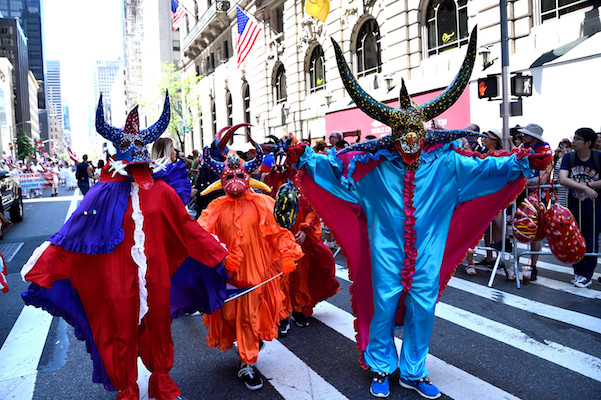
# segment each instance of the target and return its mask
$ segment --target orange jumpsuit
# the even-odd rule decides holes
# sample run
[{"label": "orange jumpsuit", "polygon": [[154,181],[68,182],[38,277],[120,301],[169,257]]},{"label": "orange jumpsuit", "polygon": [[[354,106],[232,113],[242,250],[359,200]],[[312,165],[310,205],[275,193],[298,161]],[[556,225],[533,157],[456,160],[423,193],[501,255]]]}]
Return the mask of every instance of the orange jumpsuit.
[{"label": "orange jumpsuit", "polygon": [[[243,197],[237,198],[226,196],[214,200],[202,213],[198,221],[205,230],[218,236],[229,250],[230,255],[226,261],[226,269],[231,278],[229,283],[238,288],[252,287],[271,278],[281,272],[288,273],[295,269],[294,261],[301,258],[303,254],[292,233],[278,225],[273,216],[274,200],[268,196],[247,191]],[[236,340],[240,358],[246,364],[256,364],[259,348],[259,340],[272,340],[278,336],[277,323],[288,314],[283,307],[283,294],[280,289],[280,279],[277,278],[249,293],[227,303],[213,314],[204,316],[204,325],[209,328],[206,341],[209,346],[221,350],[230,350]]]}]

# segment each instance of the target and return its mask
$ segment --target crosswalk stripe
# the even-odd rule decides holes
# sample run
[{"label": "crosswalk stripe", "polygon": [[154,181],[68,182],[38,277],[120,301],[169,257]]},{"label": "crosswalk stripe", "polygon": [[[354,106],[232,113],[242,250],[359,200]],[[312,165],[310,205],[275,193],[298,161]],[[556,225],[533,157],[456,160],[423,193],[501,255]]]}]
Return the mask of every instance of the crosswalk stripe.
[{"label": "crosswalk stripe", "polygon": [[568,324],[592,331],[601,334],[601,319],[573,311],[531,300],[515,295],[455,277],[453,277],[449,282],[448,286],[474,294],[481,297],[502,303],[515,308]]},{"label": "crosswalk stripe", "polygon": [[447,304],[439,302],[436,308],[436,316],[444,319],[465,328],[539,357],[593,379],[601,382],[601,359],[548,340],[540,341],[536,340],[519,330]]},{"label": "crosswalk stripe", "polygon": [[[551,341],[538,342],[519,330],[450,305],[443,302],[439,302],[436,309],[436,316],[478,333],[514,347],[601,382],[601,359]],[[529,312],[596,332],[601,334],[601,319],[537,302],[461,279],[454,277],[449,281],[449,286],[493,300]],[[341,270],[337,270],[337,276],[348,281],[348,274]]]},{"label": "crosswalk stripe", "polygon": [[258,369],[275,389],[286,399],[305,400],[315,399],[342,400],[347,398],[334,387],[325,380],[292,352],[277,340],[269,342],[265,342],[265,346],[261,351],[256,365]]},{"label": "crosswalk stripe", "polygon": [[[430,377],[434,384],[446,395],[454,399],[461,400],[471,400],[479,398],[483,398],[484,393],[487,400],[517,400],[518,398],[509,393],[502,390],[432,355],[428,355],[426,361],[427,368],[430,372]],[[354,317],[349,313],[327,302],[319,302],[315,308],[312,316],[349,339],[355,341],[355,333],[353,329],[353,325]],[[395,344],[399,350],[403,341],[395,337]]]},{"label": "crosswalk stripe", "polygon": [[10,399],[23,400],[32,398],[37,374],[37,368],[48,334],[48,329],[52,320],[52,316],[44,310],[29,306],[25,306],[22,310],[0,351],[0,383],[5,387],[9,388],[15,385],[11,392],[0,391],[0,399]]}]

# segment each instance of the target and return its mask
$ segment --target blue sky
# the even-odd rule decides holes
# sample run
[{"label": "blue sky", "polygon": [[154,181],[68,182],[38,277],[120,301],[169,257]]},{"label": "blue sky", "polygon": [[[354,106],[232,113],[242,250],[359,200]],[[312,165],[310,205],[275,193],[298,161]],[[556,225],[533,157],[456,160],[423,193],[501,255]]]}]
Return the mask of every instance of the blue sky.
[{"label": "blue sky", "polygon": [[69,103],[72,128],[73,150],[79,155],[92,150],[87,148],[88,120],[91,105],[95,105],[97,99],[93,99],[93,73],[96,60],[114,60],[123,56],[122,0],[43,0],[44,51],[46,60],[59,60],[61,64],[61,77],[63,101]]}]

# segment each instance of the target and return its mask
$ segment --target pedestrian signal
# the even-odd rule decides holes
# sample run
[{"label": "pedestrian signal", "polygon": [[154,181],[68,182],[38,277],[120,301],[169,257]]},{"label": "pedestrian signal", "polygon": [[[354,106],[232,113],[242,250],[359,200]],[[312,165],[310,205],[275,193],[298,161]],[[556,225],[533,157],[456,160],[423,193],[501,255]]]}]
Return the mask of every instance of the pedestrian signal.
[{"label": "pedestrian signal", "polygon": [[495,76],[490,76],[478,79],[478,98],[492,98],[498,96],[498,78]]}]

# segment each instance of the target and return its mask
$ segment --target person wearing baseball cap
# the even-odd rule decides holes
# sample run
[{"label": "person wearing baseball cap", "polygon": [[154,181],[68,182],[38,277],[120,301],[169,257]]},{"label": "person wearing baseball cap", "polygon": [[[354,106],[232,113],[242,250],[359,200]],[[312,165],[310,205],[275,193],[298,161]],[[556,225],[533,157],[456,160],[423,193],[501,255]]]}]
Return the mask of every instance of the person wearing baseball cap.
[{"label": "person wearing baseball cap", "polygon": [[[517,130],[523,134],[521,146],[532,149],[535,154],[552,154],[551,146],[543,140],[543,129],[540,125],[533,123],[529,123],[524,127]],[[529,191],[536,190],[538,184],[547,184],[552,170],[552,163],[544,170],[536,170],[532,175],[527,177],[527,189],[518,197],[518,201],[527,195]],[[530,282],[537,280],[537,270],[536,266],[538,259],[538,254],[532,254],[530,266],[524,268],[523,273],[526,280],[530,273]],[[540,241],[531,242],[530,249],[533,251],[540,251],[542,246]]]},{"label": "person wearing baseball cap", "polygon": [[483,138],[483,144],[489,152],[495,152],[502,149],[502,135],[499,130],[492,128],[484,133],[488,136]]}]

